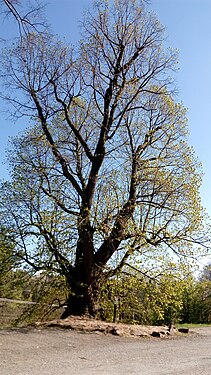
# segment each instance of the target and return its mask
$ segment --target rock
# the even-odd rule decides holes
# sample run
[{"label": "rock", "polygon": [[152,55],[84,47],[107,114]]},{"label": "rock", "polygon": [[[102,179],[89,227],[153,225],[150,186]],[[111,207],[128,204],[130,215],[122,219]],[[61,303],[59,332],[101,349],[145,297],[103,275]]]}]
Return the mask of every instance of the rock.
[{"label": "rock", "polygon": [[168,334],[171,335],[175,334],[174,333],[175,328],[172,323],[169,325],[168,332]]},{"label": "rock", "polygon": [[104,331],[106,334],[110,334],[112,335],[119,336],[121,335],[119,331],[116,327],[108,326],[107,326]]},{"label": "rock", "polygon": [[183,333],[187,333],[185,334],[189,333],[189,328],[180,328],[179,327],[178,332]]},{"label": "rock", "polygon": [[151,333],[152,338],[153,337],[160,337],[161,336],[160,332],[154,331]]}]

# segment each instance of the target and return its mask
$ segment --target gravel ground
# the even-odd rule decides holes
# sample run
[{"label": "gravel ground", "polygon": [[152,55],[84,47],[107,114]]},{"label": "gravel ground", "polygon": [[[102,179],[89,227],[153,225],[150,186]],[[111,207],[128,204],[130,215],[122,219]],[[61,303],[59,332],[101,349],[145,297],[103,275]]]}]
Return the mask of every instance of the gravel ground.
[{"label": "gravel ground", "polygon": [[0,331],[0,375],[7,375],[122,375],[126,374],[149,375],[172,375],[176,374],[193,375],[211,375],[211,328],[201,328],[193,331],[196,333],[181,337],[174,337],[162,339],[156,338],[129,338],[119,337],[97,333],[84,333],[66,329],[46,329],[42,330],[36,329],[32,329],[4,330]]}]

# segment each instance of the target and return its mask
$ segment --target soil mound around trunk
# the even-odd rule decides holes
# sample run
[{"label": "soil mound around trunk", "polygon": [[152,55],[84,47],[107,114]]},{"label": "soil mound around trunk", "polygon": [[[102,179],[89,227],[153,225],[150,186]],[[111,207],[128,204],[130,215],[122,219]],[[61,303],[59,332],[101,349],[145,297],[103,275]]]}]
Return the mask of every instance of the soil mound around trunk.
[{"label": "soil mound around trunk", "polygon": [[170,328],[166,326],[158,326],[136,325],[137,324],[132,325],[121,323],[115,323],[105,322],[98,320],[88,318],[84,318],[80,317],[71,316],[65,319],[56,319],[51,321],[39,322],[34,323],[33,326],[40,329],[45,328],[58,328],[69,329],[86,332],[98,332],[106,334],[110,334],[118,336],[128,337],[132,336],[139,337],[147,337],[151,336],[156,337],[167,337],[177,332],[175,328],[168,329]]}]

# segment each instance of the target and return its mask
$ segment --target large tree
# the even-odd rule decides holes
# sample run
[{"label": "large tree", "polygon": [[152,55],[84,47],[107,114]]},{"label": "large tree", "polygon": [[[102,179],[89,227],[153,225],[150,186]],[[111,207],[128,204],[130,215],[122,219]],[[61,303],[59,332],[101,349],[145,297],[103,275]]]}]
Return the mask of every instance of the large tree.
[{"label": "large tree", "polygon": [[17,252],[22,260],[36,269],[50,269],[65,275],[70,292],[64,317],[70,314],[82,314],[88,310],[92,316],[96,313],[98,291],[103,282],[137,257],[159,251],[172,252],[181,256],[193,256],[193,243],[202,241],[197,235],[201,228],[203,216],[199,198],[200,172],[198,162],[186,141],[186,111],[173,97],[173,86],[170,76],[177,63],[177,54],[170,49],[163,51],[164,31],[157,18],[146,10],[144,1],[118,0],[109,5],[108,1],[96,2],[93,14],[88,13],[83,24],[83,37],[76,51],[48,34],[29,33],[16,47],[5,53],[3,59],[6,99],[15,107],[14,116],[29,116],[36,125],[32,126],[24,136],[14,141],[15,146],[10,156],[13,172],[12,182],[2,186],[2,199],[1,210],[8,225],[16,234]]}]

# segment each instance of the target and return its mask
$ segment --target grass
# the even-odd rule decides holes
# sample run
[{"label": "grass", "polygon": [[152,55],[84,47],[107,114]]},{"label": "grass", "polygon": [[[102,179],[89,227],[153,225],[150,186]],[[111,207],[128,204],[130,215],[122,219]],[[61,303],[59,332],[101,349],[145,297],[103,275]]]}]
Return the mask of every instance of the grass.
[{"label": "grass", "polygon": [[202,324],[188,323],[185,323],[181,324],[176,324],[176,327],[179,328],[191,328],[189,329],[194,328],[207,327],[211,326],[211,324],[205,323],[207,324]]}]

